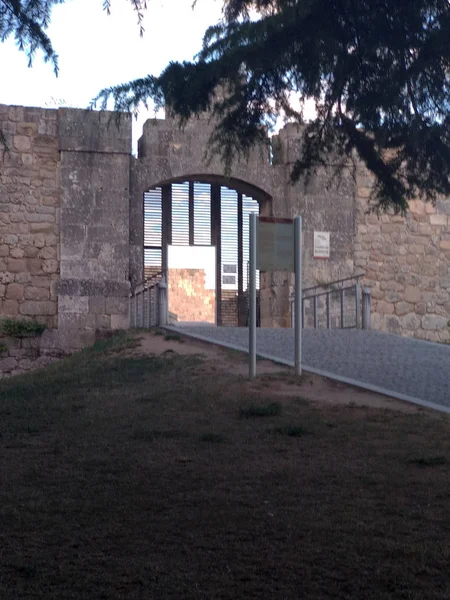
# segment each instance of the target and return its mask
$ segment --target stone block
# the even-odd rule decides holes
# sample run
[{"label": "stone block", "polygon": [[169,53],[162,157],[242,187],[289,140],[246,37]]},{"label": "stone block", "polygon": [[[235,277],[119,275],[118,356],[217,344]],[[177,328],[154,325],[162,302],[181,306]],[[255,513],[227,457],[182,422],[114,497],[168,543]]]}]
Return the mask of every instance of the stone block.
[{"label": "stone block", "polygon": [[29,228],[30,226],[30,231],[36,233],[40,232],[41,233],[50,233],[54,232],[55,228],[55,224],[53,223],[30,223]]},{"label": "stone block", "polygon": [[450,240],[441,240],[439,245],[441,249],[446,250],[450,250]]},{"label": "stone block", "polygon": [[399,316],[405,315],[412,312],[414,309],[414,304],[409,303],[405,302],[397,302],[395,305],[395,313]]},{"label": "stone block", "polygon": [[401,330],[401,323],[399,317],[395,316],[388,316],[385,321],[387,330],[392,333],[399,333]]},{"label": "stone block", "polygon": [[411,200],[409,203],[409,211],[414,214],[424,214],[425,212],[425,205],[423,201],[419,200]]},{"label": "stone block", "polygon": [[404,301],[415,304],[421,300],[421,292],[419,288],[417,287],[411,286],[407,286],[404,291],[403,296]]},{"label": "stone block", "polygon": [[24,256],[27,258],[36,258],[38,257],[39,249],[35,247],[31,246],[28,246],[24,248]]},{"label": "stone block", "polygon": [[115,114],[107,111],[94,111],[88,112],[82,109],[60,108],[59,113],[59,150],[64,151],[93,152],[120,153],[131,154],[131,115],[123,113],[119,124],[115,120]]},{"label": "stone block", "polygon": [[14,138],[14,147],[17,151],[22,152],[29,152],[31,149],[31,140],[29,136],[27,135],[15,135]]},{"label": "stone block", "polygon": [[448,318],[438,315],[427,314],[422,317],[422,328],[425,330],[439,330],[448,327]]},{"label": "stone block", "polygon": [[36,274],[42,272],[42,260],[38,258],[31,258],[26,260],[27,270],[28,271],[32,274]]},{"label": "stone block", "polygon": [[20,306],[20,312],[22,315],[33,316],[51,316],[57,314],[57,303],[50,301],[24,301]]},{"label": "stone block", "polygon": [[0,372],[10,372],[17,368],[17,361],[15,358],[11,357],[7,357],[7,358],[0,359]]},{"label": "stone block", "polygon": [[12,273],[18,273],[26,271],[28,271],[27,266],[27,261],[23,259],[17,259],[11,258],[7,260],[8,270]]},{"label": "stone block", "polygon": [[421,324],[421,320],[420,316],[413,313],[411,313],[402,317],[400,321],[401,327],[407,331],[413,331],[418,330]]},{"label": "stone block", "polygon": [[447,215],[443,214],[431,214],[429,218],[430,220],[430,224],[433,226],[446,226],[448,223],[448,219]]},{"label": "stone block", "polygon": [[118,315],[111,315],[111,329],[114,330],[124,329],[128,329],[130,325],[129,318],[128,314],[124,315],[125,314],[120,314]]},{"label": "stone block", "polygon": [[84,314],[89,314],[89,297],[85,296],[72,296],[60,295],[58,299],[59,303],[59,314],[67,313]]},{"label": "stone block", "polygon": [[24,251],[23,249],[18,247],[15,247],[10,249],[10,256],[13,258],[23,258],[24,256]]},{"label": "stone block", "polygon": [[111,328],[111,316],[109,315],[96,314],[94,318],[94,325],[96,329],[105,329],[110,330]]},{"label": "stone block", "polygon": [[24,298],[27,300],[36,300],[40,301],[45,300],[49,300],[50,297],[49,288],[41,287],[35,287],[32,286],[25,288]]},{"label": "stone block", "polygon": [[394,305],[383,300],[376,302],[376,311],[381,314],[393,314],[394,312]]},{"label": "stone block", "polygon": [[48,259],[43,261],[42,265],[42,269],[44,273],[48,273],[49,274],[53,273],[57,273],[59,269],[59,262],[55,259]]},{"label": "stone block", "polygon": [[0,246],[0,257],[5,257],[9,256],[9,246],[8,246],[5,244],[1,245]]},{"label": "stone block", "polygon": [[89,297],[89,312],[92,314],[104,314],[105,312],[105,298],[102,296],[93,296]]},{"label": "stone block", "polygon": [[14,316],[18,314],[19,310],[19,305],[17,300],[13,300],[7,299],[3,301],[2,311],[3,315],[12,316]]},{"label": "stone block", "polygon": [[21,284],[15,283],[11,283],[7,285],[6,293],[6,297],[7,299],[18,300],[22,300],[24,295],[24,286]]}]

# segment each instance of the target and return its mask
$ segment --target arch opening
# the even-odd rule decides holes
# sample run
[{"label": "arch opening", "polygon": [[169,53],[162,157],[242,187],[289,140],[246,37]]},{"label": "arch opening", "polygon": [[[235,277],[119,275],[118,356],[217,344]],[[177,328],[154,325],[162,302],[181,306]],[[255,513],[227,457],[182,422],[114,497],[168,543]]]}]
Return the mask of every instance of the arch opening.
[{"label": "arch opening", "polygon": [[[249,214],[266,212],[270,197],[259,195],[259,199],[249,194],[251,186],[238,189],[225,185],[216,178],[202,177],[176,180],[159,184],[144,193],[144,270],[146,278],[161,271],[167,273],[169,292],[169,317],[172,322],[185,323],[207,323],[222,326],[246,326],[248,321]],[[258,273],[258,310],[259,314],[259,277]]]}]

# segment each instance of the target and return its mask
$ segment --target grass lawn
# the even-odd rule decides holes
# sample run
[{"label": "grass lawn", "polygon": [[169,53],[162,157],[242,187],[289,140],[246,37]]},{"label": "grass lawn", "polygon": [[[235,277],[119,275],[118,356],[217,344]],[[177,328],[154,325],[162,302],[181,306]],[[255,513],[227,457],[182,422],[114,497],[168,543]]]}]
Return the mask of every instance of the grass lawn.
[{"label": "grass lawn", "polygon": [[263,378],[258,387],[245,381],[228,363],[188,354],[142,355],[131,337],[119,336],[40,371],[0,382],[0,599],[90,600],[101,599],[341,599],[450,599],[450,425],[447,417],[423,411],[404,413],[388,409],[312,403],[302,398],[302,385],[279,395],[284,375]]}]

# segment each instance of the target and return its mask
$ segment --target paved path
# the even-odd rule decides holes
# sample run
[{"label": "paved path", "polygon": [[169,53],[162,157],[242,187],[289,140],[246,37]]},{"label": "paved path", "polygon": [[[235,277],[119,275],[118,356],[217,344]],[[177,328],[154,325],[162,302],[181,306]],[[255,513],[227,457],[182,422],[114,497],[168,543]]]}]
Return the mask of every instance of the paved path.
[{"label": "paved path", "polygon": [[[334,376],[340,380],[360,384],[364,387],[399,398],[428,405],[450,413],[450,346],[400,337],[395,335],[363,330],[348,330],[306,329],[303,333],[303,355],[302,362],[305,369],[330,376]],[[288,365],[294,365],[294,334],[292,329],[266,329],[262,328],[257,330],[257,355],[276,360]],[[191,325],[177,329],[188,335],[237,349],[248,351],[248,330],[244,328],[197,326]]]}]

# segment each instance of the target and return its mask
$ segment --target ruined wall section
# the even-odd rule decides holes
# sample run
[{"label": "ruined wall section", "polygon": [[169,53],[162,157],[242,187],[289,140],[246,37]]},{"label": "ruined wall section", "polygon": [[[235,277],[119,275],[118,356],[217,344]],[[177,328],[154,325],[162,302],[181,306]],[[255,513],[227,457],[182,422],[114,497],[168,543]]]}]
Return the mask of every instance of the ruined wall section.
[{"label": "ruined wall section", "polygon": [[357,217],[358,221],[355,246],[355,267],[365,272],[365,284],[371,287],[372,299],[372,329],[415,337],[431,341],[450,341],[450,198],[441,198],[435,205],[417,200],[411,201],[407,215],[383,214],[379,216],[369,212],[370,204],[369,200],[374,178],[360,165],[357,178]]},{"label": "ruined wall section", "polygon": [[59,258],[58,254],[60,198],[58,132],[58,110],[0,105],[0,129],[4,134],[8,148],[0,147],[0,315],[7,317],[35,318],[51,328],[57,327],[57,284],[59,277]]}]

